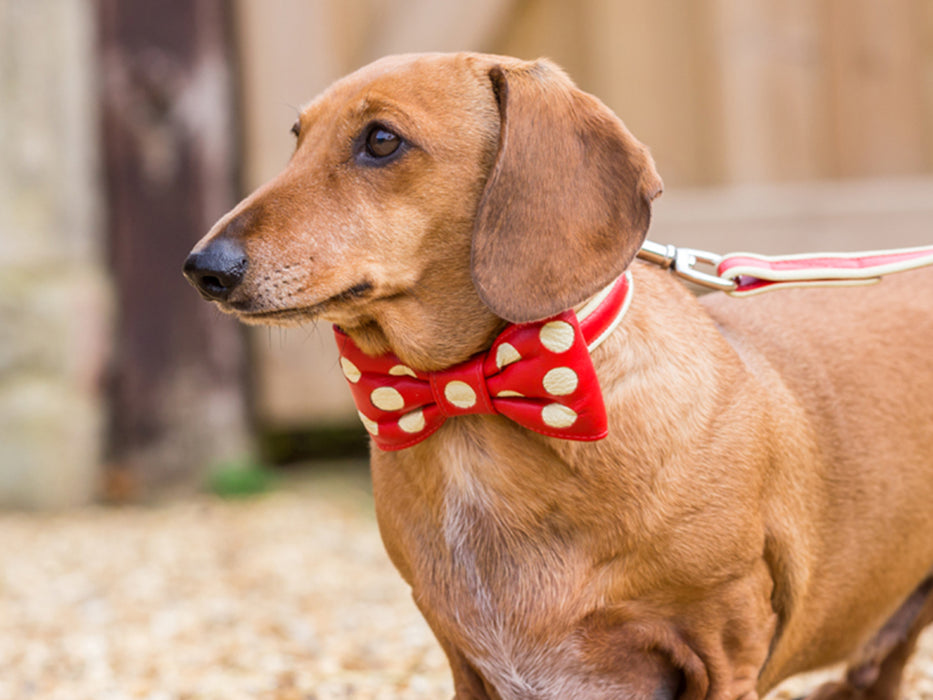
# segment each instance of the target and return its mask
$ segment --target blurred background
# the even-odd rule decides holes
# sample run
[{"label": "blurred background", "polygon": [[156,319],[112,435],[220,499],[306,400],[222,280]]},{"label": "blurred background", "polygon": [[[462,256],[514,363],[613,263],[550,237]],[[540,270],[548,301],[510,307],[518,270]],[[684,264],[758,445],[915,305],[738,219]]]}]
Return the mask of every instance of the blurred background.
[{"label": "blurred background", "polygon": [[335,361],[328,329],[246,331],[202,301],[180,276],[187,250],[242,196],[276,173],[290,157],[295,110],[335,79],[386,53],[462,49],[555,59],[585,89],[601,97],[653,151],[667,190],[657,204],[651,239],[718,250],[751,249],[767,253],[933,244],[933,2],[927,0],[551,0],[0,0],[0,505],[50,509],[99,500],[144,500],[199,489],[211,473],[293,462],[313,455],[364,455],[367,445]]}]

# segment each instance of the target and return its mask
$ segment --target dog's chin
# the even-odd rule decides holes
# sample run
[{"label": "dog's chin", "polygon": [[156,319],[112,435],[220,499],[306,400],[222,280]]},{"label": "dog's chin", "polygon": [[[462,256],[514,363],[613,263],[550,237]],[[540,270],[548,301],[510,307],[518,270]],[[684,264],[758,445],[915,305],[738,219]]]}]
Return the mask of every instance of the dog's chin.
[{"label": "dog's chin", "polygon": [[370,319],[350,314],[336,312],[333,308],[323,309],[324,303],[310,307],[261,310],[247,310],[234,308],[217,302],[216,306],[223,312],[234,316],[242,323],[253,326],[271,326],[291,328],[298,327],[317,321],[325,321],[333,323],[351,334],[358,346],[368,354],[377,355],[390,350],[388,339],[378,324]]},{"label": "dog's chin", "polygon": [[234,302],[223,302],[214,300],[214,306],[225,314],[234,316],[238,320],[246,325],[261,326],[296,327],[322,319],[322,304],[307,306],[272,307],[256,305],[249,301],[241,300]]},{"label": "dog's chin", "polygon": [[258,303],[249,297],[223,302],[216,302],[216,305],[222,312],[233,315],[244,324],[286,327],[294,327],[320,320],[329,321],[337,324],[355,326],[359,324],[359,305],[371,296],[372,286],[369,282],[363,282],[311,304],[281,305]]},{"label": "dog's chin", "polygon": [[225,312],[233,314],[238,320],[247,325],[260,326],[297,327],[319,319],[319,316],[302,309],[285,309],[255,312],[248,312],[223,309]]}]

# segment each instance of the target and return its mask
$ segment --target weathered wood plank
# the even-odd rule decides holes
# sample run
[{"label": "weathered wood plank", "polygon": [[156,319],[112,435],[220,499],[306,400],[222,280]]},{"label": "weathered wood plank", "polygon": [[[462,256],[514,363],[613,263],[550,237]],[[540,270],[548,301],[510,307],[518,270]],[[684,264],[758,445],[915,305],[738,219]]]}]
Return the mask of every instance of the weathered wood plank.
[{"label": "weathered wood plank", "polygon": [[248,450],[245,403],[245,353],[241,330],[197,297],[179,273],[188,249],[234,201],[231,83],[228,67],[229,17],[223,0],[169,0],[155,4],[142,0],[100,0],[99,13],[103,83],[103,127],[111,250],[118,302],[115,356],[112,370],[111,413],[111,483],[120,496],[149,494],[197,480],[210,463]]}]

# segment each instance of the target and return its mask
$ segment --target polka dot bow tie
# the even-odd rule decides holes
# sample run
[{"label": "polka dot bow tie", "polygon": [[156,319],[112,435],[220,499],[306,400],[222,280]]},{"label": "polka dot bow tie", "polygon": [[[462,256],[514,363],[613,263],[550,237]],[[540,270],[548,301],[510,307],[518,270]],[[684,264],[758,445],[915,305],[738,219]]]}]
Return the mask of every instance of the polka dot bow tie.
[{"label": "polka dot bow tie", "polygon": [[448,418],[470,414],[500,414],[533,431],[552,437],[588,441],[604,438],[608,430],[604,404],[590,353],[620,322],[630,300],[631,275],[625,273],[576,314],[572,309],[543,321],[508,326],[496,339],[490,349],[448,369],[432,372],[415,371],[390,354],[374,357],[366,356],[345,333],[335,327],[341,367],[348,382],[362,422],[380,449],[390,451],[403,449],[424,440],[440,428]]}]

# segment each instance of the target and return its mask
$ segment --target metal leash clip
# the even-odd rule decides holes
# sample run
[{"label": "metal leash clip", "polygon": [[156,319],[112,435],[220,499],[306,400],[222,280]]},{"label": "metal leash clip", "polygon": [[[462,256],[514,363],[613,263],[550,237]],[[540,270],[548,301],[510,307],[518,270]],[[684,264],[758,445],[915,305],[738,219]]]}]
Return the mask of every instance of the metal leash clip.
[{"label": "metal leash clip", "polygon": [[699,264],[708,265],[716,269],[723,260],[723,256],[707,251],[690,248],[659,244],[646,240],[639,252],[638,257],[666,269],[672,270],[679,277],[693,283],[710,289],[727,292],[733,291],[738,287],[735,280],[723,278],[717,274],[712,274],[696,269]]}]

